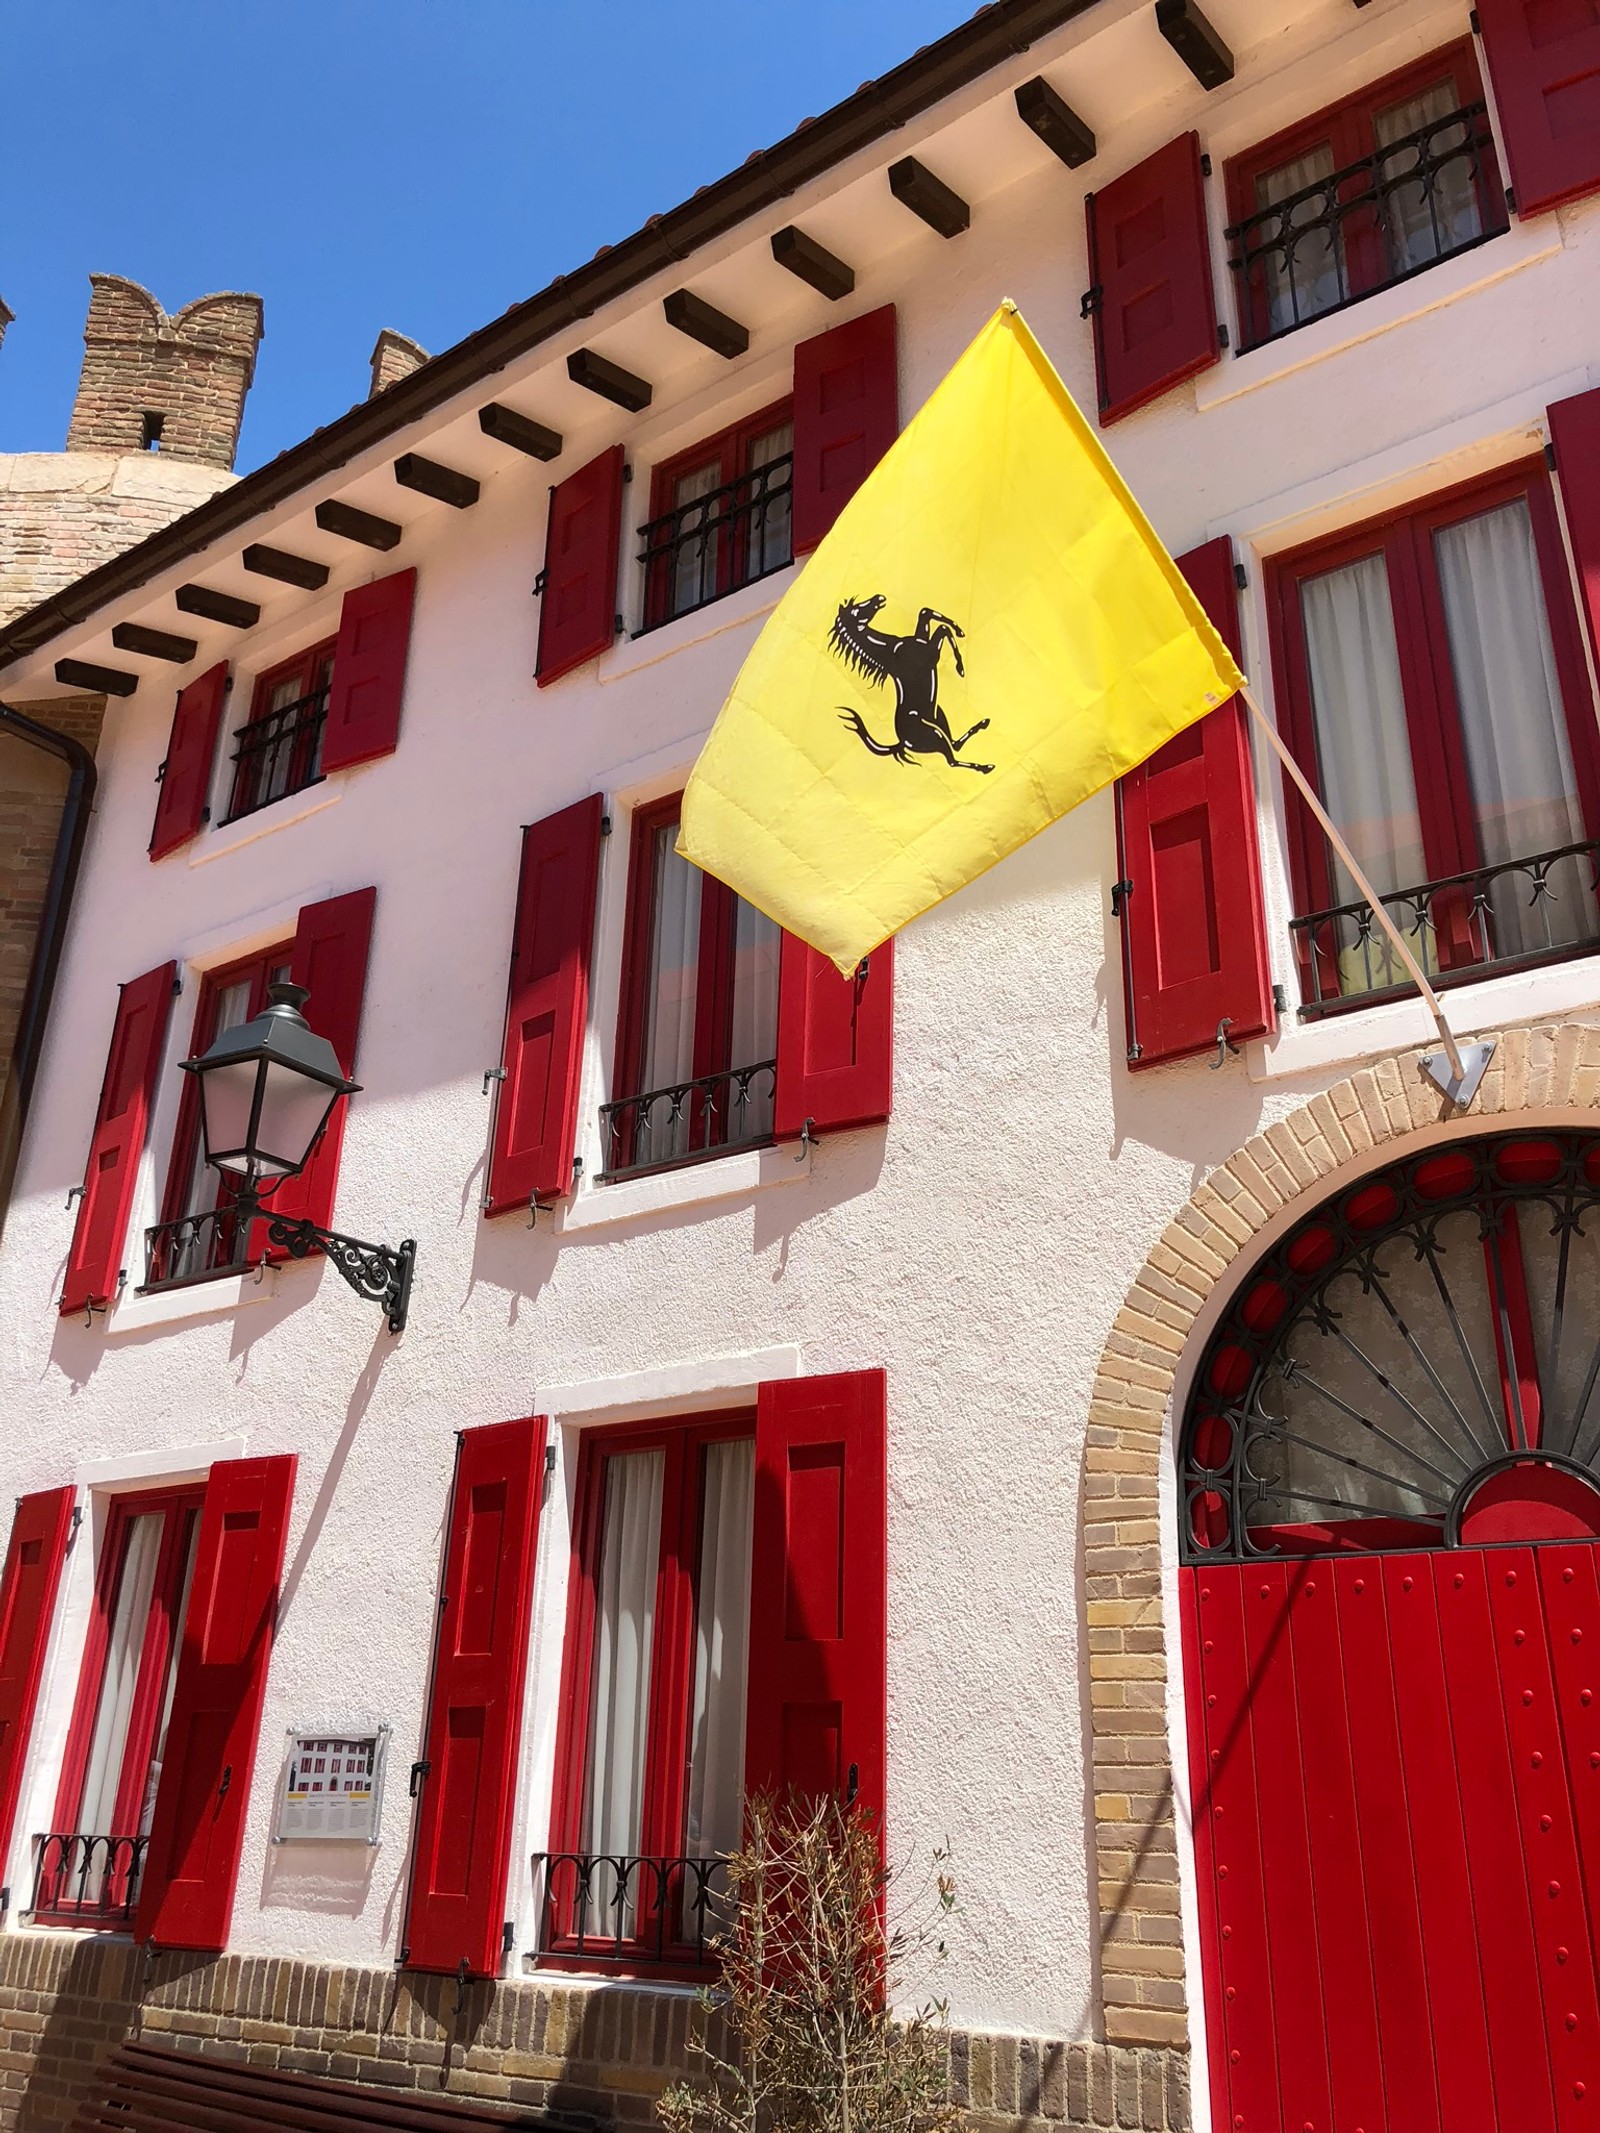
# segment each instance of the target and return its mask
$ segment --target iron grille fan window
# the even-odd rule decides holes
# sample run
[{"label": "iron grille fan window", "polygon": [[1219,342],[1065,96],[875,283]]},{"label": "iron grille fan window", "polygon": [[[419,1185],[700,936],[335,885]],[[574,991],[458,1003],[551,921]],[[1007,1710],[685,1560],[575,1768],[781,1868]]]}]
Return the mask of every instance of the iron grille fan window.
[{"label": "iron grille fan window", "polygon": [[[184,1075],[162,1220],[145,1231],[144,1289],[173,1287],[243,1269],[260,1255],[238,1217],[221,1174],[205,1162],[195,1076]],[[203,977],[197,1002],[190,1057],[201,1057],[220,1032],[248,1021],[266,1008],[268,986],[289,976],[290,954],[287,943]]]},{"label": "iron grille fan window", "polygon": [[249,720],[235,735],[233,784],[226,821],[237,820],[321,780],[323,739],[335,645],[330,640],[261,676],[255,686]]},{"label": "iron grille fan window", "polygon": [[1508,221],[1486,108],[1471,46],[1463,43],[1322,112],[1228,166],[1230,263],[1237,288],[1241,350],[1263,344],[1504,232]]},{"label": "iron grille fan window", "polygon": [[617,1098],[601,1107],[603,1178],[665,1169],[773,1138],[780,927],[676,853],[681,794],[635,812],[630,860],[629,899],[617,1052]]},{"label": "iron grille fan window", "polygon": [[556,1850],[538,1855],[541,1957],[558,1964],[691,1973],[703,1965],[726,1898],[725,1857],[738,1844],[742,1824],[755,1464],[752,1416],[743,1413],[684,1424],[590,1432],[580,1462],[553,1825]]},{"label": "iron grille fan window", "polygon": [[204,1491],[164,1491],[119,1497],[107,1522],[77,1697],[63,1764],[54,1831],[36,1837],[32,1905],[36,1919],[75,1926],[124,1927],[133,1913],[161,1769]]},{"label": "iron grille fan window", "polygon": [[652,519],[639,529],[646,584],[645,631],[711,603],[739,587],[784,568],[792,559],[791,503],[793,476],[793,423],[786,404],[772,408],[658,468],[652,484]]},{"label": "iron grille fan window", "polygon": [[[1527,463],[1271,562],[1269,610],[1280,715],[1286,735],[1379,895],[1441,986],[1600,950],[1600,760],[1592,698],[1549,477],[1542,462]],[[1302,806],[1291,804],[1288,819],[1303,1016],[1314,1016],[1404,990],[1404,977],[1366,904]]]},{"label": "iron grille fan window", "polygon": [[1453,1143],[1409,1158],[1337,1195],[1299,1223],[1253,1270],[1204,1355],[1187,1413],[1181,1452],[1182,1545],[1191,1561],[1442,1546],[1460,1537],[1463,1507],[1504,1483],[1526,1497],[1531,1488],[1577,1531],[1600,1532],[1600,1136],[1531,1132]]}]

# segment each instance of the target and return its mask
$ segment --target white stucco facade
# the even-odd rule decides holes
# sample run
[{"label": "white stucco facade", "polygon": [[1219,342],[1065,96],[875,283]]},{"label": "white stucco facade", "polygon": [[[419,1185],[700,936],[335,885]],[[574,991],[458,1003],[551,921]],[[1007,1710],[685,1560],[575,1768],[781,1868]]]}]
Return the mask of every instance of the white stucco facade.
[{"label": "white stucco facade", "polygon": [[[752,327],[749,354],[726,363],[661,323],[662,276],[220,545],[0,673],[0,695],[47,695],[54,657],[105,658],[113,619],[170,627],[171,587],[194,576],[265,603],[260,626],[235,638],[202,622],[194,667],[151,674],[107,715],[98,805],[0,1262],[0,1495],[78,1483],[91,1535],[117,1487],[198,1473],[216,1456],[294,1452],[300,1464],[231,1948],[357,1964],[394,1959],[410,1835],[404,1768],[419,1749],[455,1431],[530,1413],[549,1414],[558,1457],[541,1528],[508,1917],[524,1951],[535,1931],[527,1857],[547,1836],[578,1438],[596,1423],[745,1403],[770,1378],[883,1366],[889,1382],[889,1834],[897,1858],[952,1840],[961,1904],[946,1981],[955,2018],[973,2028],[1075,2037],[1099,2033],[1098,1935],[1081,1552],[1083,1450],[1092,1383],[1124,1298],[1161,1233],[1210,1170],[1356,1066],[1426,1038],[1425,1010],[1408,1002],[1284,1029],[1214,1073],[1205,1057],[1139,1074],[1126,1066],[1112,799],[1096,798],[899,938],[891,1123],[618,1186],[593,1183],[616,1021],[630,810],[679,787],[786,573],[637,639],[542,690],[532,674],[547,485],[620,440],[633,470],[628,527],[644,519],[651,466],[787,392],[792,344],[853,312],[897,306],[902,420],[920,404],[1002,297],[1014,297],[1081,405],[1095,405],[1082,195],[1191,126],[1215,165],[1322,105],[1467,33],[1466,9],[1437,0],[1220,0],[1208,11],[1236,53],[1235,80],[1206,95],[1156,35],[1143,0],[1102,4],[686,263],[680,276]],[[1244,662],[1271,708],[1262,559],[1543,448],[1547,405],[1600,383],[1600,201],[1513,222],[1496,240],[1172,391],[1107,434],[1118,465],[1173,553],[1227,533],[1244,565]],[[301,905],[371,883],[378,892],[354,1099],[345,1132],[335,1220],[358,1237],[418,1240],[410,1323],[400,1340],[320,1262],[140,1298],[137,1238],[158,1213],[199,975],[291,933]],[[334,630],[344,589],[402,564],[419,572],[399,749],[151,863],[145,856],[174,683],[230,656],[236,726],[254,674]],[[597,791],[609,808],[581,1106],[581,1186],[554,1216],[482,1218],[490,1068],[499,1056],[521,825]],[[90,1324],[55,1311],[119,983],[173,956],[182,971],[127,1248],[128,1289]],[[271,1788],[285,1732],[360,1720],[394,1729],[377,1847],[272,1846]],[[14,1917],[34,1831],[49,1829],[94,1571],[81,1534],[67,1566],[9,1862]],[[1600,1019],[1600,973],[1583,960],[1453,993],[1457,1029]],[[1013,88],[1043,71],[1097,132],[1096,160],[1069,172],[1017,122]],[[1257,761],[1272,973],[1297,998],[1278,779]],[[914,152],[973,204],[972,230],[946,243],[890,197],[885,164]],[[793,219],[856,267],[855,295],[832,307],[772,262],[770,230]],[[626,416],[567,380],[565,355],[592,344],[654,383],[647,412]],[[475,416],[490,396],[561,428],[566,450],[552,468],[493,446]],[[317,533],[310,506],[333,493],[406,526],[393,560]],[[395,486],[389,463],[407,448],[477,477],[482,499],[460,513]],[[236,567],[244,538],[319,557],[334,571],[321,595],[270,586]],[[1228,318],[1221,180],[1210,187],[1218,300]],[[619,605],[639,625],[641,577],[626,528]],[[1175,1511],[1163,1501],[1163,1552],[1176,1560]]]}]

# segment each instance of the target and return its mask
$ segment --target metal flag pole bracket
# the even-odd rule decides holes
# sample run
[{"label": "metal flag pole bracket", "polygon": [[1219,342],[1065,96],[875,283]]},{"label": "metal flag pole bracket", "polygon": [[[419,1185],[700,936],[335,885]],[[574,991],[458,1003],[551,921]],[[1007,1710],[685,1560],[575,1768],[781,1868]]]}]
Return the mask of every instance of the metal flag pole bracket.
[{"label": "metal flag pole bracket", "polygon": [[1495,1048],[1493,1039],[1461,1045],[1447,1022],[1440,1000],[1411,948],[1336,827],[1307,776],[1247,686],[1239,692],[1247,708],[1351,877],[1358,895],[1364,899],[1430,1011],[1442,1042],[1442,1051],[1423,1053],[1420,1062],[1428,1077],[1455,1107],[1465,1111],[1473,1102]]}]

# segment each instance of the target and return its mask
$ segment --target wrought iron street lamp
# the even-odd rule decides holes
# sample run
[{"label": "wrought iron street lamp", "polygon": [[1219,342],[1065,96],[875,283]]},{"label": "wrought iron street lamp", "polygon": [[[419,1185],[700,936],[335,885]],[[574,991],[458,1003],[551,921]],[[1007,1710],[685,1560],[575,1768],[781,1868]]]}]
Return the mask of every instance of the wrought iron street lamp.
[{"label": "wrought iron street lamp", "polygon": [[266,1198],[306,1167],[337,1102],[360,1087],[345,1076],[331,1042],[311,1030],[302,1012],[308,989],[281,980],[268,987],[268,1005],[250,1021],[221,1032],[203,1056],[182,1063],[198,1079],[205,1160],[231,1183],[242,1236],[256,1218],[265,1222],[267,1243],[301,1259],[320,1248],[355,1291],[385,1306],[390,1330],[398,1334],[405,1326],[415,1251],[414,1239],[393,1250],[324,1229],[307,1218],[274,1213]]}]

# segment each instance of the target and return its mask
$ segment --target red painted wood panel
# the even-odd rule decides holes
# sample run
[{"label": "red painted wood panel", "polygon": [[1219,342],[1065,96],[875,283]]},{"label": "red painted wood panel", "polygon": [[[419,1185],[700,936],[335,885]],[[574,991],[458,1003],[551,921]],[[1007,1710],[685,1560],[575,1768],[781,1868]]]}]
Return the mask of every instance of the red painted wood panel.
[{"label": "red painted wood panel", "polygon": [[1525,1871],[1516,1842],[1516,1801],[1489,1601],[1489,1579],[1498,1551],[1459,1550],[1436,1581],[1442,1638],[1490,2036],[1496,2126],[1519,2127],[1519,2133],[1545,2133],[1556,2125]]},{"label": "red painted wood panel", "polygon": [[215,1462],[207,1483],[164,1750],[134,1928],[134,1939],[163,1947],[220,1951],[227,1946],[273,1640],[296,1464],[295,1455]]},{"label": "red painted wood panel", "polygon": [[777,1139],[797,1138],[808,1120],[815,1130],[840,1130],[886,1120],[891,1114],[893,1090],[894,946],[892,937],[872,952],[854,976],[844,979],[828,958],[786,932],[781,941],[774,1134]]},{"label": "red painted wood panel", "polygon": [[1223,2035],[1212,2039],[1216,2120],[1240,2133],[1270,2133],[1281,2124],[1278,2077],[1277,2024],[1261,1844],[1263,1804],[1258,1798],[1242,1569],[1218,1565],[1195,1571],[1207,1765],[1195,1778],[1196,1814],[1208,1813],[1216,1881],[1214,1960],[1220,1980],[1224,2012]]},{"label": "red painted wood panel", "polygon": [[493,1977],[500,1962],[539,1516],[546,1422],[532,1417],[460,1432],[423,1753],[425,1768],[417,1813],[403,1961],[412,1969]]},{"label": "red painted wood panel", "polygon": [[[1390,1647],[1402,1757],[1402,1781],[1407,1802],[1427,1801],[1427,1813],[1410,1815],[1428,2004],[1437,2048],[1433,2059],[1441,2123],[1462,2133],[1492,2133],[1492,2089],[1489,2039],[1457,1767],[1438,1616],[1435,1574],[1446,1565],[1443,1557],[1408,1554],[1391,1557],[1382,1565],[1391,1630]],[[1409,2039],[1391,2033],[1391,2050],[1409,2052]]]},{"label": "red painted wood panel", "polygon": [[[1126,930],[1128,980],[1124,999],[1130,1065],[1144,1067],[1215,1047],[1219,1022],[1227,1017],[1233,1041],[1273,1029],[1275,1018],[1258,849],[1255,789],[1247,713],[1235,699],[1176,736],[1117,784],[1119,871],[1130,884],[1120,921]],[[1226,535],[1178,557],[1178,566],[1236,659],[1242,659],[1232,543]]]},{"label": "red painted wood panel", "polygon": [[[1390,1662],[1392,1632],[1379,1559],[1354,1558],[1334,1565],[1358,1813],[1389,2124],[1399,2133],[1438,2133],[1439,2121],[1415,1854],[1405,1789],[1399,1727]],[[1307,1695],[1321,1693],[1324,1685],[1307,1682]]]},{"label": "red painted wood panel", "polygon": [[1202,1567],[1184,1572],[1183,1604],[1198,1878],[1214,2123],[1240,2133],[1306,2127],[1340,2133],[1577,2133],[1600,2101],[1600,1971],[1590,1893],[1600,1877],[1600,1547],[1578,1542]]},{"label": "red painted wood panel", "polygon": [[1342,1653],[1331,1564],[1304,1562],[1289,1565],[1291,1642],[1298,1695],[1298,1720],[1311,1858],[1315,1932],[1328,2043],[1333,2123],[1379,2133],[1388,2125],[1385,2088]]},{"label": "red painted wood panel", "polygon": [[1097,303],[1093,314],[1101,425],[1106,426],[1220,360],[1199,134],[1183,134],[1086,200],[1089,255]]},{"label": "red painted wood panel", "polygon": [[207,803],[228,680],[228,665],[225,660],[208,669],[178,693],[166,755],[160,771],[160,783],[149,854],[155,862],[193,839],[210,813]]},{"label": "red painted wood panel", "polygon": [[1261,1817],[1261,1843],[1269,1944],[1277,2012],[1277,2038],[1283,2118],[1287,2125],[1327,2125],[1331,2116],[1323,1971],[1316,1936],[1310,1929],[1315,1910],[1303,1744],[1300,1735],[1291,1629],[1290,1565],[1280,1561],[1251,1566],[1245,1574],[1244,1619],[1251,1678],[1252,1720],[1259,1792],[1270,1794],[1270,1805]]},{"label": "red painted wood panel", "polygon": [[503,1076],[496,1103],[485,1212],[494,1215],[543,1197],[558,1197],[571,1190],[594,933],[603,814],[603,799],[595,794],[525,828],[516,907],[502,1058]]},{"label": "red painted wood panel", "polygon": [[1586,2091],[1595,2070],[1600,2021],[1586,1907],[1539,1573],[1533,1548],[1505,1548],[1488,1554],[1488,1585],[1511,1756],[1518,1836],[1525,1865],[1558,2127],[1571,2133],[1591,2123],[1600,2094],[1589,2104]]},{"label": "red painted wood panel", "polygon": [[324,772],[356,766],[396,750],[417,578],[416,569],[408,568],[376,581],[352,588],[344,595],[324,726],[322,764]]},{"label": "red painted wood panel", "polygon": [[1593,0],[1479,0],[1474,19],[1481,32],[1507,155],[1518,214],[1524,217],[1600,188],[1600,10]]},{"label": "red painted wood panel", "polygon": [[129,1216],[165,1039],[178,966],[170,961],[122,986],[60,1303],[63,1314],[106,1302],[116,1291]]}]

